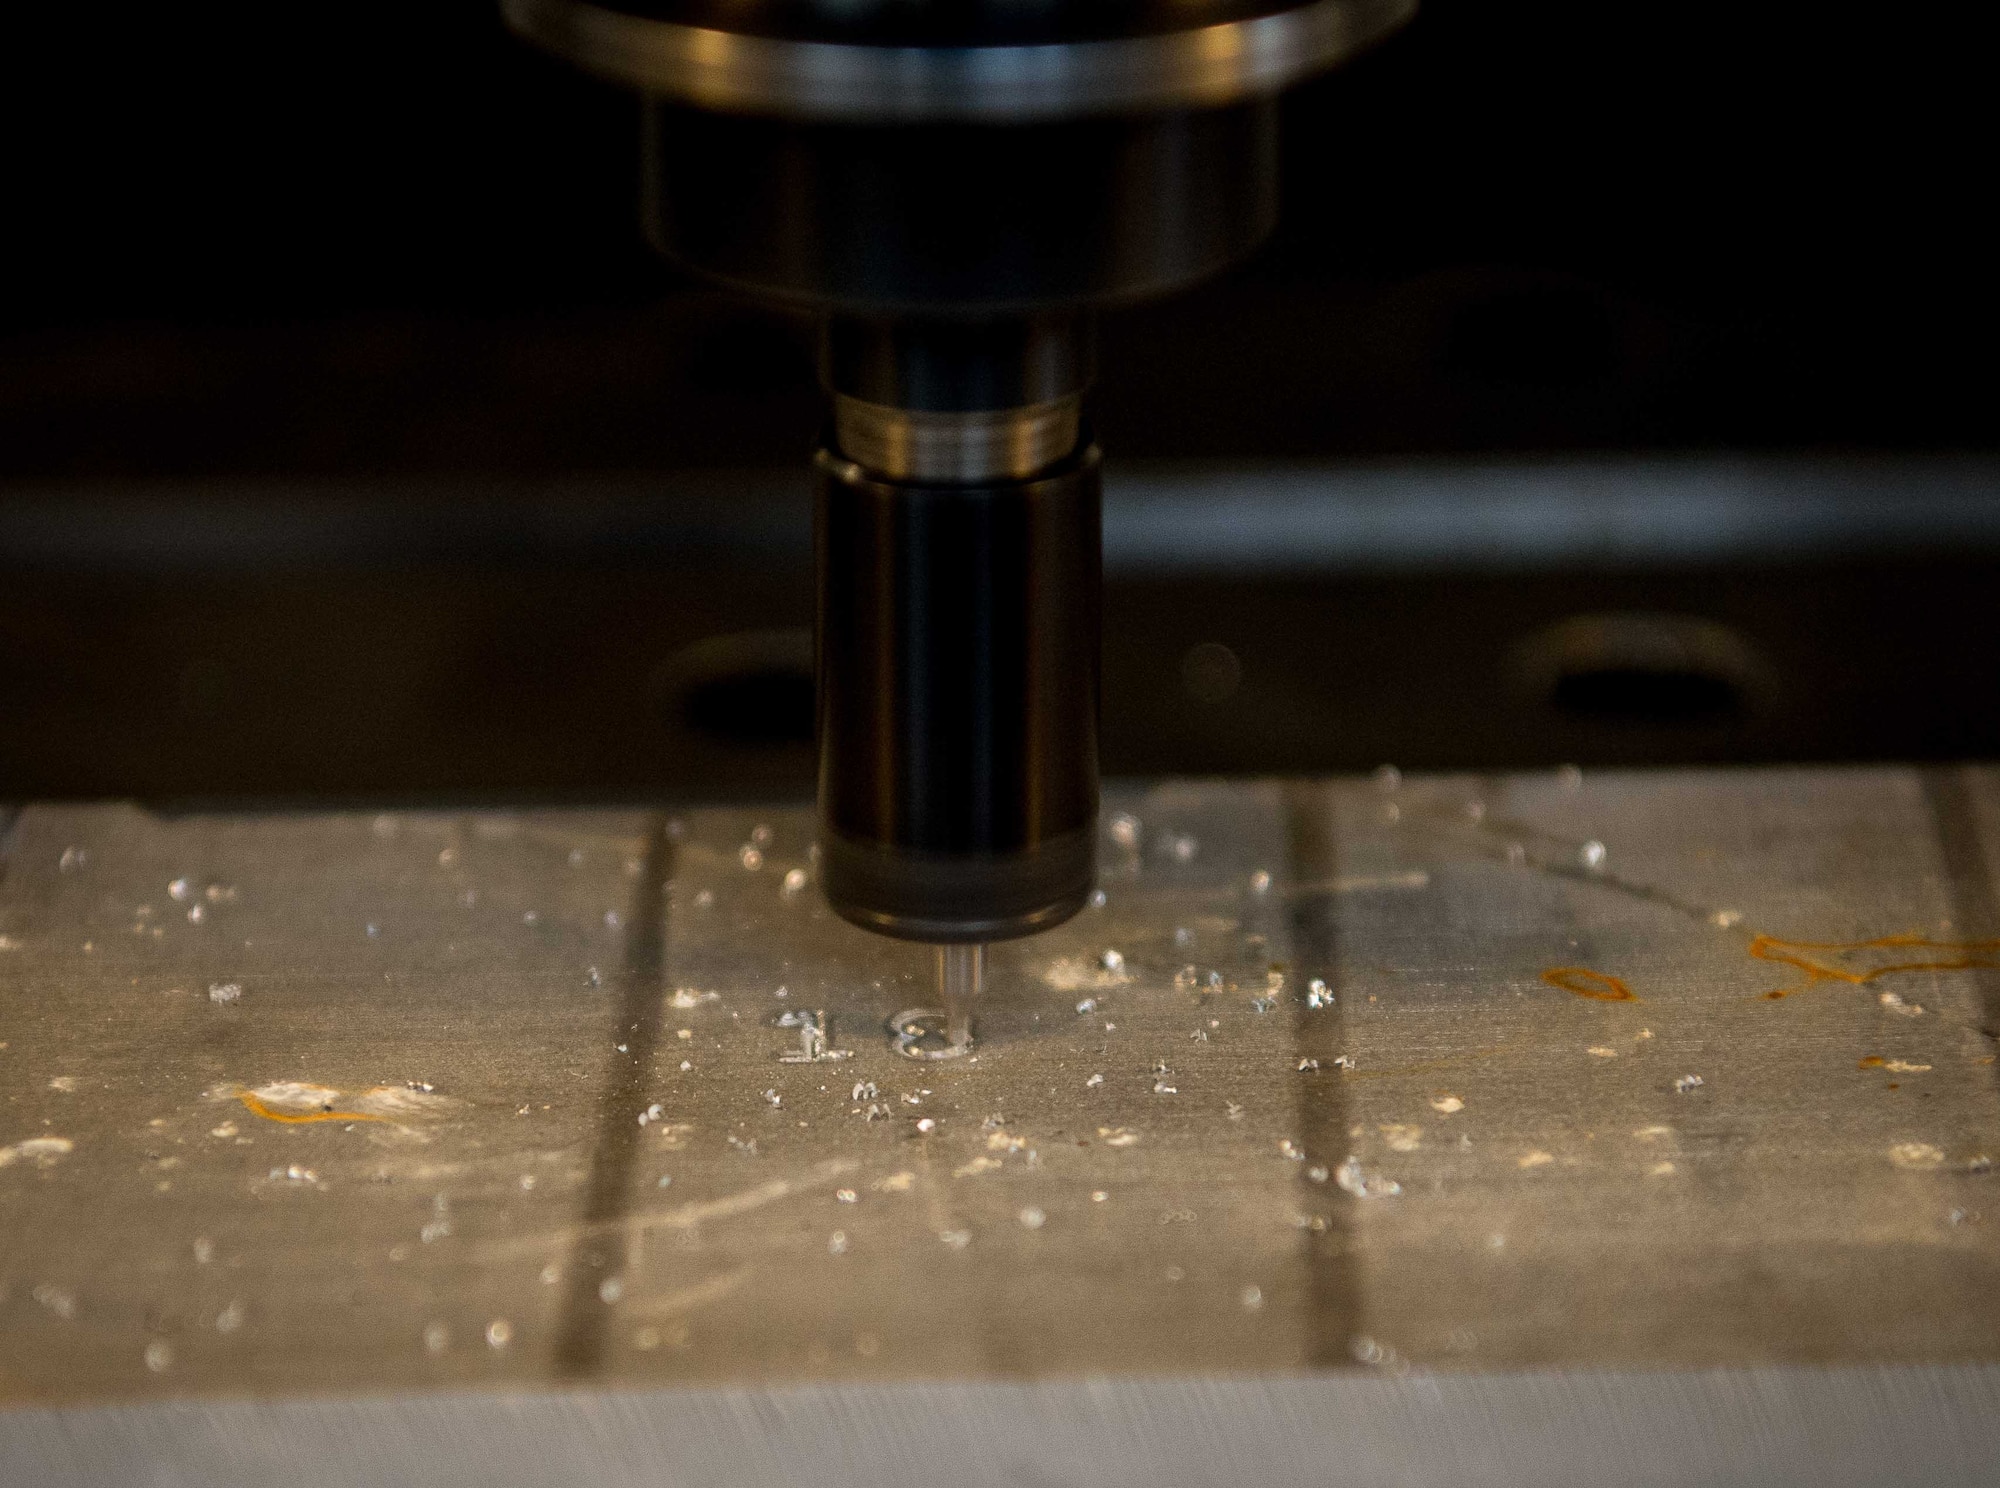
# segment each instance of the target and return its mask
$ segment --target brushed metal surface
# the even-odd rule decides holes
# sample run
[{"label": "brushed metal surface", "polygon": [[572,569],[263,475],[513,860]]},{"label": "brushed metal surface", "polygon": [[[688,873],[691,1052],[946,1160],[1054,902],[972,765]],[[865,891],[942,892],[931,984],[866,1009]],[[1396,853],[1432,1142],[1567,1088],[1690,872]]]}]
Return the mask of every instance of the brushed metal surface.
[{"label": "brushed metal surface", "polygon": [[1067,43],[957,47],[886,46],[793,40],[697,27],[638,16],[576,0],[502,0],[501,12],[514,32],[592,72],[659,96],[718,110],[848,122],[925,121],[1027,122],[1123,111],[1211,107],[1274,93],[1365,48],[1409,20],[1416,0],[1315,0],[1275,14],[1158,34]]},{"label": "brushed metal surface", "polygon": [[[816,899],[803,809],[158,817],[131,806],[28,805],[8,829],[0,891],[0,1354],[0,1454],[35,1452],[119,1402],[395,1394],[400,1412],[464,1389],[699,1387],[775,1402],[791,1387],[903,1391],[1038,1380],[1087,1416],[1092,1377],[1382,1376],[1469,1442],[1490,1427],[1479,1390],[1562,1370],[1568,1397],[1641,1376],[1653,1410],[1710,1389],[1675,1369],[1762,1369],[1822,1402],[1884,1367],[1986,1393],[2000,1345],[2000,1253],[1991,1159],[2000,1145],[2000,909],[1993,892],[1996,777],[1987,769],[1857,769],[1168,784],[1111,793],[1100,906],[1046,936],[992,950],[974,1057],[940,1065],[900,1057],[884,1020],[924,1000],[933,971],[923,952],[842,926]],[[187,1446],[228,1414],[115,1417]],[[842,1450],[897,1457],[871,1429]],[[1609,1424],[1602,1460],[1637,1470]],[[1966,1463],[1993,1448],[1964,1416]]]},{"label": "brushed metal surface", "polygon": [[1080,395],[1019,408],[958,412],[932,412],[898,408],[837,394],[832,398],[836,444],[843,455],[874,475],[897,481],[972,483],[1027,479],[1074,452],[1080,440],[1082,401]]},{"label": "brushed metal surface", "polygon": [[47,1488],[248,1488],[302,1477],[326,1488],[421,1482],[429,1488],[662,1488],[809,1483],[834,1488],[925,1488],[945,1481],[975,1488],[1142,1483],[1167,1488],[1249,1485],[1492,1485],[1496,1488],[1736,1488],[1853,1488],[1881,1483],[1973,1488],[2000,1475],[2000,1369],[1987,1365],[1753,1369],[1685,1372],[1114,1380],[1080,1382],[871,1384],[589,1392],[471,1391],[334,1401],[170,1401],[73,1411],[31,1410],[0,1418],[0,1478]]}]

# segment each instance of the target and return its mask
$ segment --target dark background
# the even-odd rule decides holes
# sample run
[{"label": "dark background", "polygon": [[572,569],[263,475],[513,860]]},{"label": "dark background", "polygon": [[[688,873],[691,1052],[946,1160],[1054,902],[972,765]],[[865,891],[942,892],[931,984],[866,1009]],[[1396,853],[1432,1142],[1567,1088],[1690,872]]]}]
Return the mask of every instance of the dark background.
[{"label": "dark background", "polygon": [[[1393,454],[1588,447],[1989,446],[1995,385],[1990,54],[1970,19],[1744,4],[1696,18],[1686,7],[1430,0],[1405,34],[1289,100],[1284,230],[1253,264],[1193,297],[1116,318],[1107,335],[1101,416],[1108,447],[1122,455]],[[5,101],[9,271],[0,299],[0,470],[9,475],[624,469],[771,460],[770,439],[810,441],[810,360],[795,328],[736,305],[684,305],[693,288],[647,254],[635,229],[636,102],[514,41],[487,0],[415,5],[76,8],[12,45]]]},{"label": "dark background", "polygon": [[[513,41],[486,2],[165,11],[76,6],[17,29],[1,65],[7,271],[0,285],[0,500],[34,512],[48,541],[0,556],[0,793],[618,793],[659,789],[797,788],[806,778],[797,671],[776,639],[691,704],[685,648],[716,635],[796,630],[810,607],[797,547],[581,539],[491,553],[493,512],[534,529],[567,501],[550,480],[665,489],[697,469],[791,468],[816,434],[810,326],[695,286],[649,256],[635,226],[637,103]],[[1285,226],[1258,258],[1196,293],[1107,321],[1096,418],[1114,461],[1658,459],[1712,451],[1918,458],[1993,448],[1990,53],[1967,10],[1924,14],[1431,0],[1405,34],[1288,100]],[[1261,583],[1243,576],[1114,584],[1107,656],[1107,767],[1247,770],[1701,759],[1869,758],[2000,749],[1989,557],[1956,551],[1802,567],[1768,551],[1689,568]],[[1546,697],[1503,716],[1495,647],[1576,612],[1612,609],[1714,617],[1796,670],[1788,696],[1852,692],[1853,705],[1777,715],[1684,678],[1591,713]],[[218,524],[334,500],[372,512],[371,540],[335,555],[262,557],[253,535],[222,565],[115,560],[65,514],[110,502],[156,521]],[[1238,711],[1283,694],[1287,727],[1217,732],[1157,636],[1195,604],[1243,658]],[[398,540],[413,495],[465,505],[467,542]],[[747,525],[803,512],[744,490]],[[1281,635],[1288,659],[1260,666],[1259,646]]]}]

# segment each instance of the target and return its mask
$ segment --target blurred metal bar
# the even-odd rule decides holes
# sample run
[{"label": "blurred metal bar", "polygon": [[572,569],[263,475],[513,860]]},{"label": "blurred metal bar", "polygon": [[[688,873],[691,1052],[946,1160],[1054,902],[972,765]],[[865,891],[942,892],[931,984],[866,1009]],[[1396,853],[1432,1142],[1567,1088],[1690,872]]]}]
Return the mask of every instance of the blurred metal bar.
[{"label": "blurred metal bar", "polygon": [[[1105,477],[1105,560],[1111,572],[1311,573],[1539,569],[1588,564],[1635,565],[1793,561],[2000,549],[2000,465],[1985,457],[1732,457],[1352,464],[1108,464]],[[540,482],[311,482],[15,486],[0,505],[0,565],[199,570],[426,561],[649,561],[726,549],[802,558],[810,552],[808,480],[799,471],[765,469],[681,472],[646,478],[576,477]]]},{"label": "blurred metal bar", "polygon": [[31,1410],[0,1418],[0,1476],[40,1488],[153,1488],[163,1481],[250,1488],[307,1475],[318,1488],[370,1488],[408,1480],[413,1461],[433,1488],[660,1487],[815,1483],[830,1488],[927,1488],[944,1481],[975,1488],[1141,1482],[1164,1488],[1405,1485],[1428,1488],[1476,1482],[1491,1488],[1737,1488],[1855,1488],[1883,1483],[1972,1488],[2000,1475],[2000,1369],[1987,1365],[1824,1369],[1778,1368],[1627,1374],[1544,1372],[1498,1376],[1228,1380],[1102,1379],[1086,1383],[845,1385],[601,1393],[508,1391],[305,1402],[182,1402],[76,1411]]}]

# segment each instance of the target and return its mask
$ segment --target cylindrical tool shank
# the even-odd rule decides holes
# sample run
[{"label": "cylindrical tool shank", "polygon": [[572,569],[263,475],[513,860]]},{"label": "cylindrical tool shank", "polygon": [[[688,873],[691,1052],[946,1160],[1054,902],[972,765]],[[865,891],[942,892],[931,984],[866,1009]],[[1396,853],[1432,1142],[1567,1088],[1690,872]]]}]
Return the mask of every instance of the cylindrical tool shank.
[{"label": "cylindrical tool shank", "polygon": [[881,933],[941,943],[1006,939],[1058,924],[1083,906],[1094,883],[1101,552],[1099,462],[1094,445],[1037,479],[988,485],[916,485],[880,480],[835,454],[821,453],[816,511],[818,729],[820,752],[821,876],[829,902],[845,919]]}]

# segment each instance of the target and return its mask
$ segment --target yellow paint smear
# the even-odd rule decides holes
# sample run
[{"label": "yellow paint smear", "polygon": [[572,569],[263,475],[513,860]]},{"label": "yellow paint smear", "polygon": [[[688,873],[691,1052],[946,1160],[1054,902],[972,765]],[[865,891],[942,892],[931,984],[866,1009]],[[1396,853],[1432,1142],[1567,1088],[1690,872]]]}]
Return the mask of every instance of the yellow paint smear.
[{"label": "yellow paint smear", "polygon": [[237,1098],[250,1111],[261,1118],[284,1124],[301,1124],[323,1122],[384,1121],[384,1117],[362,1112],[328,1110],[293,1113],[282,1111],[269,1106],[254,1093],[248,1090],[237,1091]]},{"label": "yellow paint smear", "polygon": [[1624,1002],[1640,1001],[1622,979],[1584,967],[1554,967],[1541,972],[1541,979],[1549,985],[1576,995],[1596,1000]]},{"label": "yellow paint smear", "polygon": [[[1858,986],[1895,973],[2000,968],[2000,940],[1948,942],[1908,933],[1851,942],[1821,943],[1786,940],[1760,933],[1754,936],[1748,952],[1755,959],[1792,966],[1806,973],[1806,981],[1799,986],[1775,989],[1762,995],[1767,1000],[1778,1000],[1828,980]],[[1956,953],[1946,958],[1911,960],[1857,971],[1831,965],[1806,953],[1815,952],[1847,953],[1880,949],[1904,949]]]}]

